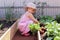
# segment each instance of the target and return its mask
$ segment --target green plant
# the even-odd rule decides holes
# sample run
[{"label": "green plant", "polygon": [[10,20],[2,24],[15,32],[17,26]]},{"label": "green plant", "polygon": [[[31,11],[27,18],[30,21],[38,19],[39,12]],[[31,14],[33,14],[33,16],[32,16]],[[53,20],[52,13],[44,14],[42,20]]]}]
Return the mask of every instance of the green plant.
[{"label": "green plant", "polygon": [[49,16],[40,16],[40,18],[39,18],[41,23],[51,22],[55,19],[53,17]]},{"label": "green plant", "polygon": [[8,21],[12,22],[14,18],[13,9],[12,8],[8,8],[6,13],[5,16],[7,22],[10,22]]},{"label": "green plant", "polygon": [[[52,36],[54,39],[54,40],[58,39],[57,40],[60,38],[60,24],[55,21],[54,21],[50,23],[49,22],[45,23],[48,25],[44,26],[47,28],[47,33],[48,37]],[[58,38],[55,37],[59,36],[58,37]]]},{"label": "green plant", "polygon": [[60,40],[60,37],[58,36],[57,36],[53,39],[56,40]]},{"label": "green plant", "polygon": [[40,25],[38,24],[30,24],[29,26],[31,31],[33,34],[33,35],[40,29]]},{"label": "green plant", "polygon": [[4,24],[0,24],[0,30],[4,27],[2,25]]},{"label": "green plant", "polygon": [[51,37],[49,37],[45,40],[52,40],[54,38]]},{"label": "green plant", "polygon": [[56,20],[59,24],[60,22],[60,14],[58,15],[56,15]]}]

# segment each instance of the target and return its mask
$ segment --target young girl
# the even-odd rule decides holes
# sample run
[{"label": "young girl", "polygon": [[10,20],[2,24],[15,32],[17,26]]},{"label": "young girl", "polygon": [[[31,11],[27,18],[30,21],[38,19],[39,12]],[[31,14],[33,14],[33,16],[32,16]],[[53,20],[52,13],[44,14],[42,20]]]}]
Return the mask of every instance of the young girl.
[{"label": "young girl", "polygon": [[27,36],[31,35],[29,33],[30,29],[29,28],[29,24],[34,23],[40,23],[34,18],[33,14],[36,10],[36,5],[33,3],[28,3],[26,6],[26,13],[23,15],[22,16],[19,22],[18,23],[18,28],[22,35]]}]

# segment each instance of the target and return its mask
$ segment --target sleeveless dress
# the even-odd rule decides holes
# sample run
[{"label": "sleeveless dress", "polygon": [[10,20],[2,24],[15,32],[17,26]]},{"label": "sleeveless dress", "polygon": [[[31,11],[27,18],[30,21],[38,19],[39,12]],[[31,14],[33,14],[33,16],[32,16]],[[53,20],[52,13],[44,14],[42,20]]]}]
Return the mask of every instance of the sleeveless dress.
[{"label": "sleeveless dress", "polygon": [[18,28],[20,32],[24,34],[29,32],[30,31],[29,24],[33,23],[33,21],[25,15],[29,14],[29,12],[26,12],[21,18],[19,22],[18,23]]}]

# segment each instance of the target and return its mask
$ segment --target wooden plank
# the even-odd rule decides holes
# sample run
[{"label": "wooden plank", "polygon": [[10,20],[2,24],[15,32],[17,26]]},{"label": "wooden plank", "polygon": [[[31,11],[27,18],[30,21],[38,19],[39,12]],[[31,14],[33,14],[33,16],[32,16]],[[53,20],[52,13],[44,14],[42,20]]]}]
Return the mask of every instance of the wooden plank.
[{"label": "wooden plank", "polygon": [[41,40],[40,32],[38,30],[38,40]]},{"label": "wooden plank", "polygon": [[14,36],[17,30],[17,24],[16,26],[17,22],[15,22],[5,33],[1,36],[0,40],[11,40],[13,36]]}]

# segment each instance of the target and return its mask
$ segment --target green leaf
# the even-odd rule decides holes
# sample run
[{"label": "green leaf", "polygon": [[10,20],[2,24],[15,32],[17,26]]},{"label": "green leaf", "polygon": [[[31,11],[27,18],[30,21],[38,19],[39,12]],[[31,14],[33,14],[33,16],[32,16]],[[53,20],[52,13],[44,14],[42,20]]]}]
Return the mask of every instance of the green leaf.
[{"label": "green leaf", "polygon": [[3,24],[0,24],[0,31],[1,29]]},{"label": "green leaf", "polygon": [[60,37],[58,36],[57,36],[53,39],[56,40],[60,40]]},{"label": "green leaf", "polygon": [[39,24],[30,24],[29,26],[31,31],[33,34],[37,32],[40,28]]}]

